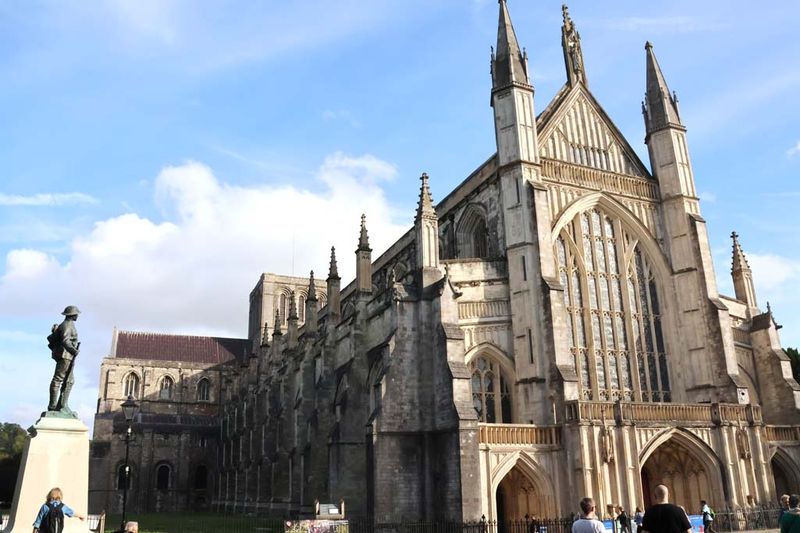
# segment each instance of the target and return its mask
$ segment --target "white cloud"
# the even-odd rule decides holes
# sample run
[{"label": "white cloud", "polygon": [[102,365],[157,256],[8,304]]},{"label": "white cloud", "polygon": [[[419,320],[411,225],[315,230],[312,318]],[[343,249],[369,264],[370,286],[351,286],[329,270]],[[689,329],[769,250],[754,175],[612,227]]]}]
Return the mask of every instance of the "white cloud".
[{"label": "white cloud", "polygon": [[97,199],[87,194],[75,192],[69,193],[43,193],[31,195],[16,195],[0,194],[0,206],[56,206],[80,204],[97,204]]},{"label": "white cloud", "polygon": [[795,144],[795,145],[790,148],[786,151],[787,156],[789,157],[793,157],[799,154],[800,154],[800,140],[798,140]]},{"label": "white cloud", "polygon": [[758,254],[748,253],[747,256],[748,263],[750,264],[757,287],[770,292],[785,286],[791,282],[797,282],[800,277],[800,261],[772,254]]},{"label": "white cloud", "polygon": [[[43,251],[28,249],[12,250],[5,259],[5,270],[0,277],[0,318],[28,318],[36,323],[25,339],[25,349],[47,362],[43,338],[65,305],[77,304],[83,312],[78,326],[83,346],[79,367],[81,390],[75,404],[92,404],[96,396],[96,382],[100,359],[107,354],[113,327],[184,333],[243,335],[246,331],[249,292],[263,270],[304,276],[313,268],[320,279],[326,276],[331,244],[337,247],[340,272],[346,284],[352,275],[361,214],[365,213],[375,256],[405,232],[413,220],[413,212],[396,214],[380,186],[395,177],[395,166],[369,155],[355,157],[337,153],[326,158],[317,172],[316,190],[305,190],[289,185],[232,186],[220,180],[208,166],[195,162],[163,168],[155,180],[155,198],[166,220],[152,220],[132,212],[96,222],[90,231],[73,239],[67,259],[60,262]],[[3,380],[30,382],[30,368],[15,363],[20,351],[0,342],[0,366],[9,368]],[[0,408],[0,417],[31,411],[23,406],[42,403],[38,393],[22,393],[17,405]],[[36,379],[48,380],[51,369],[45,364]]]}]

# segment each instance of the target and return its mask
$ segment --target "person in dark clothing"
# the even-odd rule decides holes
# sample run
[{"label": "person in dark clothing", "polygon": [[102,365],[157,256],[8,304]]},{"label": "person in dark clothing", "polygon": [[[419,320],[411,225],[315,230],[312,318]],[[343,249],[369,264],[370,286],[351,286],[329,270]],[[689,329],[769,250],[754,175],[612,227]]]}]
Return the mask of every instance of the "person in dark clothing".
[{"label": "person in dark clothing", "polygon": [[617,509],[618,513],[616,519],[619,525],[619,529],[620,533],[630,533],[631,529],[631,525],[630,518],[627,514],[622,506],[618,506]]},{"label": "person in dark clothing", "polygon": [[684,510],[677,506],[668,502],[669,494],[667,487],[663,485],[658,485],[654,491],[654,497],[656,504],[649,508],[645,513],[641,529],[644,532],[655,533],[691,533],[691,526],[688,518]]},{"label": "person in dark clothing", "polygon": [[780,533],[800,533],[800,497],[795,494],[791,494],[789,501],[789,509],[783,513],[780,519]]}]

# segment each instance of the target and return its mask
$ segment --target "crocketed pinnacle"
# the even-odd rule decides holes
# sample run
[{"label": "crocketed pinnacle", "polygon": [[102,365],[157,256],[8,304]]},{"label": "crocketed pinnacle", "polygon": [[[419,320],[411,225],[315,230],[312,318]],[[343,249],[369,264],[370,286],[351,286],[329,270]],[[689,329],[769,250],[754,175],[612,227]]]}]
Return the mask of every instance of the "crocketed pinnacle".
[{"label": "crocketed pinnacle", "polygon": [[500,89],[513,83],[530,84],[527,71],[527,56],[522,52],[518,43],[505,0],[499,0],[499,17],[497,41],[497,45],[492,58],[492,67],[493,89]]},{"label": "crocketed pinnacle", "polygon": [[298,320],[297,306],[296,303],[296,296],[295,291],[291,291],[290,298],[290,304],[289,311],[288,320],[292,321],[293,320]]},{"label": "crocketed pinnacle", "polygon": [[429,188],[429,178],[427,173],[423,173],[420,178],[421,182],[417,213],[417,220],[418,220],[424,217],[428,218],[435,217],[436,215],[431,196]]},{"label": "crocketed pinnacle", "polygon": [[731,237],[733,242],[732,261],[732,273],[741,272],[751,272],[749,265],[746,259],[746,257],[738,240],[738,235],[736,232],[732,232]]},{"label": "crocketed pinnacle", "polygon": [[361,214],[361,224],[359,242],[357,251],[371,251],[369,244],[367,229],[366,224],[366,218],[365,214]]},{"label": "crocketed pinnacle", "polygon": [[274,325],[273,336],[278,335],[282,335],[281,326],[281,321],[280,314],[279,310],[276,309],[275,314],[275,320]]},{"label": "crocketed pinnacle", "polygon": [[338,272],[336,257],[335,252],[335,247],[332,245],[331,250],[330,261],[328,279],[331,280],[336,280],[340,279]]},{"label": "crocketed pinnacle", "polygon": [[314,271],[311,269],[310,274],[309,283],[307,291],[307,296],[306,301],[311,301],[316,302],[317,300],[316,289],[314,275]]},{"label": "crocketed pinnacle", "polygon": [[646,52],[646,94],[644,111],[647,134],[669,125],[675,125],[682,126],[679,114],[677,95],[670,92],[653,50],[652,44],[648,41],[645,46]]}]

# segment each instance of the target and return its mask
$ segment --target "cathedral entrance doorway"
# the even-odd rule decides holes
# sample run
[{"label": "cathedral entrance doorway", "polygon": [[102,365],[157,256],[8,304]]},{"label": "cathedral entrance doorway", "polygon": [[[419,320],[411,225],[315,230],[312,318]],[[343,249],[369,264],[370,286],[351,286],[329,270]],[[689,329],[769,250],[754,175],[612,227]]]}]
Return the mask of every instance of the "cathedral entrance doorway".
[{"label": "cathedral entrance doorway", "polygon": [[800,481],[793,466],[792,461],[783,450],[778,449],[771,460],[771,467],[775,484],[776,493],[774,498],[778,499],[782,494],[792,494],[797,492],[797,487],[800,486]]},{"label": "cathedral entrance doorway", "polygon": [[540,497],[533,481],[526,476],[520,469],[515,467],[504,478],[497,490],[497,497],[498,523],[544,517],[544,511]]},{"label": "cathedral entrance doorway", "polygon": [[710,449],[706,449],[702,443],[694,441],[695,437],[689,437],[681,433],[675,433],[672,437],[657,445],[647,457],[642,467],[641,474],[642,492],[645,508],[654,503],[652,499],[655,487],[662,484],[668,488],[670,493],[670,502],[683,507],[690,513],[696,511],[700,501],[705,499],[712,507],[724,505],[724,494],[718,461]]},{"label": "cathedral entrance doorway", "polygon": [[516,452],[500,465],[493,476],[494,519],[498,521],[498,532],[503,533],[508,525],[517,521],[524,521],[539,518],[552,518],[557,517],[552,487],[541,467],[525,452]]}]

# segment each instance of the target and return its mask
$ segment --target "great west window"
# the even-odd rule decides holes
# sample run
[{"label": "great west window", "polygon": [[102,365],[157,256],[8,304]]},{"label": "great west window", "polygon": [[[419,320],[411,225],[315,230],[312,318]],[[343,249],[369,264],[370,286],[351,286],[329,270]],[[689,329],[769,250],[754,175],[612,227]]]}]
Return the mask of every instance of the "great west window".
[{"label": "great west window", "polygon": [[626,400],[664,402],[671,401],[670,386],[662,328],[661,312],[654,274],[636,239],[626,233],[619,220],[613,219],[598,208],[577,215],[562,231],[556,242],[556,253],[567,313],[566,321],[571,348],[579,374],[580,391],[583,399],[610,401],[619,399]]}]

